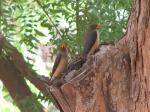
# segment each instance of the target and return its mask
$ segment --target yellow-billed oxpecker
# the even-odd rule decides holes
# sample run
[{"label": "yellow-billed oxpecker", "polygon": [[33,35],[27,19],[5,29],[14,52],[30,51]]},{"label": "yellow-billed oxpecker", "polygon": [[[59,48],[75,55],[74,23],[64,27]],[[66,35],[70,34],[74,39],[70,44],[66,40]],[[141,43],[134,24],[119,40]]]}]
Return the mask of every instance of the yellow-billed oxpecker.
[{"label": "yellow-billed oxpecker", "polygon": [[98,24],[93,24],[91,25],[90,25],[86,33],[84,40],[84,47],[83,56],[85,60],[89,55],[95,54],[93,53],[97,52],[95,51],[98,50],[100,42],[99,44],[99,34],[98,29],[99,29],[102,27]]},{"label": "yellow-billed oxpecker", "polygon": [[52,76],[51,80],[52,80],[56,78],[60,78],[62,75],[64,71],[67,67],[68,63],[68,52],[66,44],[64,44],[64,43],[60,45],[60,49],[59,53],[58,53],[53,66],[52,72]]}]

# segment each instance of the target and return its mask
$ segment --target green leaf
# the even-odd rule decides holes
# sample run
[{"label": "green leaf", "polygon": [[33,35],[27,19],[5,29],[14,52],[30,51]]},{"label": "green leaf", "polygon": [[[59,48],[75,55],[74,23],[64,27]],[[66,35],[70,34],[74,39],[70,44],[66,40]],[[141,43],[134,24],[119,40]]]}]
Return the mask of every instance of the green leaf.
[{"label": "green leaf", "polygon": [[36,29],[34,29],[37,35],[41,36],[45,36],[45,34],[40,31]]}]

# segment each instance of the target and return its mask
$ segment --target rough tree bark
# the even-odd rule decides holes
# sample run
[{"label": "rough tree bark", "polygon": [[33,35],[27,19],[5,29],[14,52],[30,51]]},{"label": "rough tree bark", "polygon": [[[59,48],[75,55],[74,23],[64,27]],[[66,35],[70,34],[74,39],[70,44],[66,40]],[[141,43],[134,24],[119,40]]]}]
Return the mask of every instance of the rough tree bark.
[{"label": "rough tree bark", "polygon": [[131,14],[129,18],[128,25],[126,33],[121,40],[114,45],[101,45],[99,51],[95,55],[91,56],[81,68],[76,69],[80,67],[75,65],[81,64],[78,59],[72,62],[73,67],[70,65],[71,70],[61,79],[62,83],[58,88],[54,84],[50,83],[48,79],[44,77],[41,77],[29,69],[26,65],[27,65],[18,51],[14,48],[0,35],[0,49],[3,49],[11,58],[11,60],[19,72],[22,77],[26,77],[42,92],[49,98],[53,97],[56,101],[62,111],[67,112],[150,112],[150,76],[149,77],[150,71],[150,35],[150,0],[133,0],[133,6]]}]

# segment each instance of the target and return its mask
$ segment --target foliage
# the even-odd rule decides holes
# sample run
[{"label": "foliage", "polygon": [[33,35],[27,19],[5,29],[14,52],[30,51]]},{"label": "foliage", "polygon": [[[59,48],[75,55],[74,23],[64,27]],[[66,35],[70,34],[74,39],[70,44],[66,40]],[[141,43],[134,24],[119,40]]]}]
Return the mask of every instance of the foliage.
[{"label": "foliage", "polygon": [[[101,31],[101,41],[104,42],[104,41],[117,40],[122,34],[126,27],[128,17],[130,9],[131,4],[131,0],[121,1],[123,0],[90,0],[92,1],[86,0],[43,0],[42,2],[38,0],[33,1],[27,0],[22,0],[21,2],[17,0],[5,0],[2,2],[1,0],[1,29],[4,33],[14,44],[18,49],[23,50],[21,47],[22,44],[29,49],[30,52],[33,53],[37,47],[37,45],[44,37],[48,37],[49,40],[47,40],[48,44],[53,45],[58,45],[62,42],[66,42],[70,49],[71,54],[80,53],[82,46],[82,42],[85,31],[90,23],[100,23],[103,27]],[[59,34],[58,32],[55,27],[59,30]]]},{"label": "foliage", "polygon": [[[60,43],[64,42],[68,44],[69,49],[71,57],[78,54],[82,53],[82,47],[83,39],[85,31],[90,24],[95,23],[99,23],[103,26],[100,32],[101,34],[100,38],[101,42],[115,41],[119,40],[125,31],[129,14],[131,7],[131,0],[73,0],[0,0],[0,30],[7,38],[25,57],[26,61],[30,63],[32,68],[35,63],[35,59],[37,55],[38,50],[38,45],[43,44],[59,46]],[[58,48],[54,47],[54,48],[50,50],[52,56],[56,54]]]}]

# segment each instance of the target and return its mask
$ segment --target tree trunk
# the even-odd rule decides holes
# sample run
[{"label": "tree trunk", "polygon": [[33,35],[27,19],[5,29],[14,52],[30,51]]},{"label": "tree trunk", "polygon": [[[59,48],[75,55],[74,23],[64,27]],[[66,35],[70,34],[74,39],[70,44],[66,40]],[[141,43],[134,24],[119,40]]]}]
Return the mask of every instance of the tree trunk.
[{"label": "tree trunk", "polygon": [[90,57],[84,65],[78,70],[73,70],[64,77],[65,83],[61,86],[57,88],[52,85],[50,88],[50,90],[57,100],[61,107],[64,112],[150,112],[150,95],[149,97],[150,89],[150,57],[150,0],[134,0],[133,6],[131,14],[129,18],[128,26],[127,31],[125,35],[119,42],[114,45],[101,45],[100,49],[95,55]]}]

